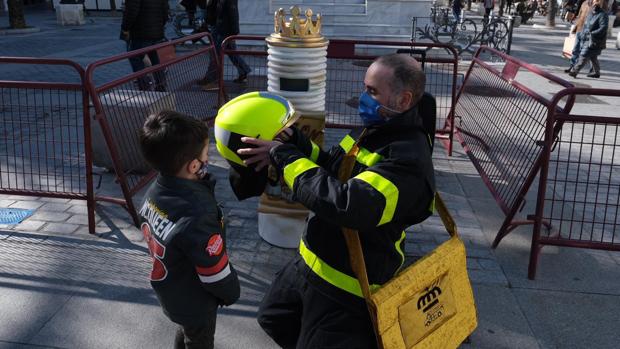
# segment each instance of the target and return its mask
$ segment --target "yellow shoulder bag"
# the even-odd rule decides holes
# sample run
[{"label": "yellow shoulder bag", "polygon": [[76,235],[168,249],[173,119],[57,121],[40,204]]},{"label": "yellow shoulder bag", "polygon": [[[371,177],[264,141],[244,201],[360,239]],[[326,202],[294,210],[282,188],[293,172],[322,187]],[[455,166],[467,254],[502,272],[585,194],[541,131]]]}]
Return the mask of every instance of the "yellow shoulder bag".
[{"label": "yellow shoulder bag", "polygon": [[[458,236],[456,225],[440,196],[435,193],[435,207],[445,227],[451,238],[422,258],[406,268],[377,290],[371,293],[360,242],[357,231],[351,229],[343,228],[349,252],[352,268],[358,279],[373,321],[379,348],[386,349],[407,349],[432,348],[443,349],[456,348],[473,332],[477,325],[476,309],[473,294],[466,267],[466,254],[464,245]],[[339,171],[339,179],[349,178],[358,150],[357,144],[345,157]]]}]

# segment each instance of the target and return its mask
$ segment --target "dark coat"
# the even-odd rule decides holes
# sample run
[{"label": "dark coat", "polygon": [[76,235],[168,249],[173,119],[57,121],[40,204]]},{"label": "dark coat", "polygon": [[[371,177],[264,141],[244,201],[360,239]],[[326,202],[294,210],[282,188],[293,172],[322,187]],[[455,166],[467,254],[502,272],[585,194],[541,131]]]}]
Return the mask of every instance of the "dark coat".
[{"label": "dark coat", "polygon": [[602,49],[606,48],[606,43],[608,27],[608,21],[609,21],[607,13],[599,7],[595,7],[587,17],[583,31],[584,42],[582,47],[581,55],[588,56],[600,54]]},{"label": "dark coat", "polygon": [[238,0],[207,0],[207,16],[206,23],[210,26],[212,26],[219,35],[226,37],[239,34],[239,23]]},{"label": "dark coat", "polygon": [[240,286],[236,272],[228,258],[226,247],[226,236],[224,220],[213,193],[214,181],[207,179],[196,181],[174,177],[159,175],[146,194],[144,204],[140,210],[141,228],[149,247],[153,260],[153,269],[151,275],[151,284],[165,313],[173,322],[187,326],[203,326],[214,317],[218,304],[229,305],[238,300],[240,293]]},{"label": "dark coat", "polygon": [[164,39],[164,28],[168,18],[169,5],[167,0],[126,0],[125,5],[121,30],[130,32],[130,39],[145,40],[159,40]]}]

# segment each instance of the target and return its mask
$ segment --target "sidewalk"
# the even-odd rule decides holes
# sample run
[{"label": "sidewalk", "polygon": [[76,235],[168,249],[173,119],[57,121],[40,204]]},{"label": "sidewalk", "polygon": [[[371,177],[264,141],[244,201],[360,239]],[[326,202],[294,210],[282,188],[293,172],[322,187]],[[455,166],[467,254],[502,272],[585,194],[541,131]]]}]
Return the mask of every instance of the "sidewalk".
[{"label": "sidewalk", "polygon": [[[0,207],[35,208],[36,213],[18,226],[0,226],[0,348],[171,348],[175,327],[163,315],[147,280],[151,264],[140,232],[132,226],[128,214],[119,207],[105,204],[98,207],[97,237],[87,234],[84,201],[0,195]],[[438,188],[455,219],[467,248],[469,276],[473,284],[479,316],[479,325],[466,348],[617,348],[620,341],[620,252],[548,247],[542,249],[536,281],[526,279],[532,227],[519,228],[506,237],[495,251],[489,247],[504,217],[471,163],[457,143],[453,157],[448,157],[442,143],[437,141],[434,156]],[[238,203],[228,185],[226,164],[212,144],[210,169],[218,181],[216,192],[227,213],[230,260],[235,264],[242,283],[241,299],[236,305],[221,309],[216,334],[216,348],[275,348],[275,344],[262,332],[255,320],[258,304],[275,273],[296,251],[272,247],[257,235],[256,199]],[[124,51],[123,43],[117,39],[120,18],[90,18],[87,25],[73,28],[56,26],[52,12],[27,14],[29,24],[40,26],[42,31],[35,34],[0,37],[0,55],[15,55],[71,58],[82,65]],[[562,72],[567,63],[560,55],[566,28],[550,30],[523,25],[515,29],[511,54],[579,85],[604,88],[620,88],[620,51],[613,49],[611,38],[601,57],[602,77],[571,79]],[[447,238],[437,217],[409,229],[405,254],[420,257]],[[618,115],[617,101],[590,98],[579,101],[575,108]],[[110,174],[103,173],[99,193],[111,194],[119,191]],[[0,67],[0,79],[28,78],[27,73]],[[336,130],[327,130],[327,144],[335,144],[344,132]],[[535,17],[533,23],[543,23],[544,18]]]}]

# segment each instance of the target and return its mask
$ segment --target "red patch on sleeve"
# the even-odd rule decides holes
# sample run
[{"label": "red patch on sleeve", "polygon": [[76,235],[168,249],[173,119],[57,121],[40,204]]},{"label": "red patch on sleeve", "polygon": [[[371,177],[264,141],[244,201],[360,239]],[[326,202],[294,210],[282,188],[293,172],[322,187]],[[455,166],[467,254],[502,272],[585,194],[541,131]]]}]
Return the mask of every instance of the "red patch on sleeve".
[{"label": "red patch on sleeve", "polygon": [[223,240],[220,234],[214,234],[209,240],[207,246],[205,250],[209,256],[215,256],[220,255],[224,247]]}]

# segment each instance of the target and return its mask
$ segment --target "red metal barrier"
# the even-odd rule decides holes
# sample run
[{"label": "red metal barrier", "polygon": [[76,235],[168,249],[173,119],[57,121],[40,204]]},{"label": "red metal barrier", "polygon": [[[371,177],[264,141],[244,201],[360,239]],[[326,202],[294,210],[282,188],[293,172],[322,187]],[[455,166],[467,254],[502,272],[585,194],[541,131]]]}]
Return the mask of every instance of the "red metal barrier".
[{"label": "red metal barrier", "polygon": [[60,59],[43,59],[19,57],[0,57],[0,64],[16,64],[21,69],[33,68],[44,70],[48,67],[53,66],[63,70],[66,78],[75,82],[23,81],[14,81],[0,80],[0,194],[9,194],[86,200],[89,230],[92,235],[95,231],[95,203],[92,173],[90,121],[88,106],[88,94],[84,86],[84,71],[76,62]]},{"label": "red metal barrier", "polygon": [[[125,199],[106,199],[121,205],[127,209],[137,226],[138,217],[131,198],[156,175],[141,157],[137,134],[148,115],[166,109],[172,109],[202,120],[210,120],[216,115],[219,90],[204,91],[198,83],[204,77],[212,75],[215,80],[219,77],[217,55],[210,36],[206,33],[201,33],[138,50],[125,53],[97,61],[88,66],[86,72],[86,82],[90,91],[96,112],[96,116],[119,183]],[[149,53],[157,52],[161,63],[130,74],[125,73],[129,67],[128,58],[144,56]],[[209,44],[192,50],[183,49],[186,42],[208,38]]]},{"label": "red metal barrier", "polygon": [[[385,54],[397,52],[409,53],[422,62],[427,77],[426,90],[437,99],[437,135],[449,139],[449,154],[451,150],[453,128],[452,115],[457,83],[458,57],[456,52],[451,46],[439,44],[381,41],[369,41],[330,39],[327,56],[326,119],[326,127],[339,128],[350,128],[362,125],[357,110],[358,98],[364,87],[363,82],[366,69],[375,58]],[[232,36],[223,41],[220,59],[222,66],[221,88],[224,92],[221,103],[228,99],[250,91],[267,90],[267,50],[264,36]],[[253,70],[246,84],[238,84],[231,81],[237,76],[236,68],[225,59],[226,55],[240,55]],[[233,42],[237,46],[236,50],[229,48]]]},{"label": "red metal barrier", "polygon": [[[545,245],[565,246],[620,251],[620,233],[618,232],[620,212],[620,117],[611,117],[600,115],[577,115],[562,111],[556,106],[564,98],[575,99],[577,95],[594,96],[609,96],[620,102],[620,90],[572,88],[564,90],[557,94],[549,105],[546,127],[539,186],[534,228],[528,275],[530,279],[534,279],[540,249]],[[541,229],[544,223],[549,229]]]},{"label": "red metal barrier", "polygon": [[[541,166],[541,157],[548,111],[552,104],[551,99],[547,95],[552,96],[564,87],[573,87],[570,83],[496,50],[482,46],[475,55],[456,100],[455,110],[456,136],[506,216],[493,244],[495,248],[504,237],[517,226],[534,223],[530,220],[523,221],[513,220],[516,214],[525,205],[525,197]],[[575,98],[569,95],[563,106],[553,105],[559,112],[569,113]],[[493,63],[482,60],[487,56],[501,59],[499,63]],[[524,77],[528,77],[528,82],[537,81],[536,85],[523,83]]]}]

